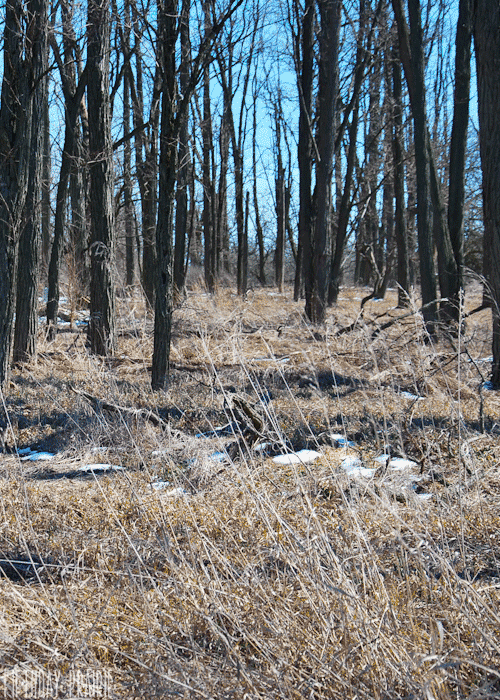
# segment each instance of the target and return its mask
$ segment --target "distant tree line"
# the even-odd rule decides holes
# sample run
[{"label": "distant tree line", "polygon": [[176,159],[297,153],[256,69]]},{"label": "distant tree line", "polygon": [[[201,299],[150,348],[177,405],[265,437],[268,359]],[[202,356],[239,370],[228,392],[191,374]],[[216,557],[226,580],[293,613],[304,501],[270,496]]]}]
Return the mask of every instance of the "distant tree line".
[{"label": "distant tree line", "polygon": [[[116,269],[127,287],[140,284],[154,316],[153,389],[168,385],[172,314],[184,296],[188,268],[199,267],[209,293],[233,275],[238,295],[245,296],[250,283],[283,287],[288,275],[311,323],[323,324],[328,306],[336,303],[347,263],[357,284],[372,285],[372,296],[383,297],[390,282],[397,283],[399,305],[408,305],[412,286],[420,288],[424,320],[429,334],[457,331],[465,272],[471,265],[484,282],[484,304],[493,311],[493,383],[500,387],[500,131],[500,8],[487,0],[441,0],[423,5],[417,0],[291,0],[87,0],[85,8],[71,0],[7,0],[4,6],[3,65],[0,113],[0,386],[6,384],[11,364],[29,359],[36,351],[39,286],[47,287],[46,321],[49,338],[56,334],[62,270],[70,276],[89,309],[88,340],[91,353],[111,356],[115,350]],[[470,130],[471,57],[474,49],[477,69],[478,132]]]}]

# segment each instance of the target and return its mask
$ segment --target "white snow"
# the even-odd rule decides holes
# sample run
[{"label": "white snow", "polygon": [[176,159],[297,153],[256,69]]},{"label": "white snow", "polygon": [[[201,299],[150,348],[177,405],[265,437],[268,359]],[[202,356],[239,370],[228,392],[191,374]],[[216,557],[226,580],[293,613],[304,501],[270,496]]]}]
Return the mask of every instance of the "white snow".
[{"label": "white snow", "polygon": [[354,476],[371,477],[374,473],[374,469],[365,468],[360,458],[352,456],[346,458],[340,463],[341,468],[345,470],[347,474]]},{"label": "white snow", "polygon": [[219,451],[215,452],[209,456],[209,460],[217,462],[221,462],[225,460],[226,460],[227,456],[226,454]]},{"label": "white snow", "polygon": [[[181,487],[177,487],[165,492],[164,495],[170,497],[178,497],[190,495],[187,491]],[[156,490],[162,490],[168,486],[168,482],[153,482],[152,487]]]},{"label": "white snow", "polygon": [[386,465],[389,459],[390,461],[390,455],[385,453],[373,459],[375,462]]},{"label": "white snow", "polygon": [[253,359],[255,360],[253,361],[263,362],[273,362],[282,363],[284,364],[290,361],[290,357],[275,358],[277,357],[257,357]]},{"label": "white snow", "polygon": [[44,461],[53,459],[55,455],[47,452],[31,452],[26,456],[22,457],[22,461]]},{"label": "white snow", "polygon": [[401,458],[394,458],[389,461],[389,466],[392,470],[396,471],[400,471],[418,466],[416,462],[407,459]]},{"label": "white snow", "polygon": [[171,482],[167,481],[163,481],[159,480],[161,481],[152,482],[151,485],[153,489],[157,490],[161,490],[169,487],[172,486]]},{"label": "white snow", "polygon": [[297,452],[284,454],[285,455],[279,455],[273,458],[274,463],[283,465],[302,464],[313,462],[321,456],[321,453],[311,450],[304,449]]},{"label": "white snow", "polygon": [[401,396],[410,400],[422,400],[425,398],[420,396],[419,396],[407,391],[403,391],[399,393]]},{"label": "white snow", "polygon": [[90,464],[84,465],[75,470],[84,473],[103,472],[118,471],[125,471],[125,468],[123,466],[108,464]]}]

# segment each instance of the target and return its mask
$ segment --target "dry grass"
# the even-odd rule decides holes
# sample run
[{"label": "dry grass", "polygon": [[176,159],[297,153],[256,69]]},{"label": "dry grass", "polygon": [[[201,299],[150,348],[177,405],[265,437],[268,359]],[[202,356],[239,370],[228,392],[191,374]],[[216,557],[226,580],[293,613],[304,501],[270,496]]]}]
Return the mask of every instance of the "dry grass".
[{"label": "dry grass", "polygon": [[[84,333],[63,332],[51,345],[42,340],[37,362],[16,370],[4,402],[9,420],[1,466],[1,638],[0,697],[70,697],[79,678],[78,697],[295,698],[500,698],[500,552],[499,547],[500,399],[497,393],[480,388],[487,374],[491,327],[488,312],[472,317],[462,338],[427,342],[418,315],[408,316],[384,331],[379,326],[404,312],[394,309],[395,294],[369,305],[364,320],[349,334],[335,335],[357,317],[362,291],[344,290],[324,329],[308,328],[291,296],[255,290],[244,303],[226,290],[214,297],[192,293],[175,316],[171,388],[165,394],[150,393],[151,322],[138,299],[122,299],[119,353],[109,363],[86,354]],[[195,436],[232,421],[234,396],[240,396],[263,417],[262,434]],[[169,424],[163,430],[142,419],[98,409],[70,390],[70,385],[127,408],[151,408]],[[320,450],[322,456],[310,464],[280,465],[254,444],[266,440],[276,452],[304,448]],[[388,448],[416,462],[412,477],[373,460]],[[58,452],[52,462],[23,462],[14,450],[28,445]],[[347,455],[358,456],[374,475],[363,478],[350,475],[340,465]],[[82,474],[77,468],[98,461],[127,467],[113,474]],[[331,433],[343,434],[355,445],[338,447]],[[152,488],[159,479],[170,482],[164,489]],[[222,461],[211,458],[216,450],[226,455]],[[466,307],[477,305],[473,293]]]}]

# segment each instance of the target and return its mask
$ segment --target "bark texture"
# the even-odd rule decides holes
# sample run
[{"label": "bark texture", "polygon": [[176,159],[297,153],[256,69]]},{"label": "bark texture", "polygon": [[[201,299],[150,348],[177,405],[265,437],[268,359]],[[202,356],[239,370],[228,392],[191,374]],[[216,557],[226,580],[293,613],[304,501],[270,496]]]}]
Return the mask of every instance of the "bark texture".
[{"label": "bark texture", "polygon": [[480,148],[483,179],[484,253],[490,260],[488,284],[490,288],[493,318],[493,353],[492,382],[495,387],[500,387],[500,113],[498,109],[500,102],[500,5],[490,0],[476,0],[476,12],[474,32],[476,55]]},{"label": "bark texture", "polygon": [[113,276],[114,248],[113,167],[111,132],[111,112],[109,82],[110,22],[109,4],[107,0],[100,2],[90,0],[88,7],[88,56],[87,60],[90,164],[90,196],[91,230],[90,255],[91,265],[89,340],[92,353],[105,356],[113,354],[115,347],[115,294]]}]

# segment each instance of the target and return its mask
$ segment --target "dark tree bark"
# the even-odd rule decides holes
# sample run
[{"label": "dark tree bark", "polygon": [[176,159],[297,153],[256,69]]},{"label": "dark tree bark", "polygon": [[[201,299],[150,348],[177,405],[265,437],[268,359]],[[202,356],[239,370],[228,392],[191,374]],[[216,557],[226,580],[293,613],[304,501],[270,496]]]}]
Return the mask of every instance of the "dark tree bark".
[{"label": "dark tree bark", "polygon": [[[366,207],[365,223],[367,236],[366,245],[372,249],[377,266],[381,268],[383,255],[382,247],[379,243],[380,224],[379,219],[379,208],[377,204],[378,185],[382,160],[381,136],[382,132],[382,112],[380,103],[382,79],[382,54],[378,51],[371,67],[368,78],[369,103],[368,112],[368,118],[369,122],[365,142],[366,163],[364,169],[363,175],[366,180],[368,195],[368,199]],[[367,286],[370,282],[371,272],[371,262],[365,255],[361,264],[361,283]],[[375,42],[372,46],[373,52]]]},{"label": "dark tree bark", "polygon": [[46,104],[48,51],[48,0],[30,0],[27,7],[29,21],[28,40],[31,44],[30,89],[32,127],[30,135],[31,141],[26,206],[26,222],[20,238],[19,253],[21,263],[18,270],[16,304],[16,317],[14,333],[13,362],[24,362],[35,354],[38,323],[38,287],[40,270],[42,233],[42,175],[44,148],[44,129],[39,126],[44,123],[44,117]]},{"label": "dark tree bark", "polygon": [[393,103],[391,86],[392,82],[390,51],[389,43],[385,46],[384,71],[384,91],[383,112],[387,117],[384,124],[383,183],[383,191],[381,225],[378,240],[379,254],[375,257],[380,274],[380,280],[374,288],[375,298],[384,299],[388,285],[392,275],[396,249],[395,242],[394,182],[393,135],[392,113]]},{"label": "dark tree bark", "polygon": [[[50,41],[55,61],[59,69],[65,105],[65,134],[56,197],[56,205],[54,223],[54,232],[48,268],[48,294],[46,311],[48,334],[49,339],[54,339],[56,331],[59,300],[59,280],[64,240],[68,187],[72,171],[78,183],[82,181],[83,175],[74,171],[76,160],[76,167],[81,166],[81,145],[78,130],[78,118],[82,108],[82,100],[86,84],[86,72],[77,83],[76,58],[74,50],[75,41],[72,23],[72,10],[67,2],[62,2],[64,61],[61,55],[53,33]],[[84,229],[86,197],[82,186],[79,191],[74,193],[74,207],[83,219],[79,224]]]},{"label": "dark tree bark", "polygon": [[[216,226],[214,213],[215,209],[215,196],[212,172],[213,138],[210,92],[210,66],[206,65],[203,72],[203,120],[201,125],[203,149],[202,176],[203,184],[203,222],[204,244],[204,270],[205,284],[209,293],[214,293],[216,284]],[[207,2],[204,7],[205,17],[205,36],[209,36],[211,25],[209,6]]]},{"label": "dark tree bark", "polygon": [[[242,82],[239,94],[241,100],[239,110],[238,124],[236,126],[233,102],[233,98],[235,90],[232,84],[233,58],[232,47],[224,54],[218,46],[217,54],[220,71],[220,77],[227,115],[227,125],[233,158],[233,169],[235,193],[235,212],[237,236],[237,292],[239,296],[246,296],[248,281],[248,240],[244,222],[245,197],[244,190],[244,149],[246,132],[244,126],[244,116],[246,112],[246,102],[251,72],[256,36],[260,20],[259,14],[257,12],[253,19],[253,25],[251,33],[251,42],[246,57],[242,59],[243,66],[240,70]],[[229,44],[232,46],[230,37]]]},{"label": "dark tree bark", "polygon": [[455,70],[454,111],[450,150],[448,214],[448,224],[450,236],[457,267],[457,284],[461,289],[463,285],[463,247],[464,235],[463,231],[465,188],[465,166],[469,115],[471,44],[472,30],[473,0],[460,0],[456,37]]},{"label": "dark tree bark", "polygon": [[[356,157],[359,116],[359,95],[365,66],[366,52],[364,47],[365,35],[365,1],[361,0],[360,5],[360,21],[357,44],[353,92],[351,100],[352,108],[351,122],[348,129],[349,144],[347,154],[346,172],[342,191],[339,195],[340,199],[337,206],[337,222],[333,247],[333,251],[330,275],[328,303],[331,305],[337,303],[342,273],[342,263],[350,214],[352,206],[351,199],[351,193]],[[339,140],[337,136],[337,145]]]},{"label": "dark tree bark", "polygon": [[318,149],[318,159],[316,166],[315,208],[316,214],[312,255],[307,262],[307,272],[305,271],[306,314],[310,321],[316,324],[324,323],[326,313],[328,278],[328,239],[331,207],[330,196],[333,167],[335,136],[332,126],[335,122],[335,109],[338,93],[339,41],[341,10],[341,0],[317,0],[320,19],[319,46],[318,109],[317,145]]},{"label": "dark tree bark", "polygon": [[[178,161],[179,165],[177,180],[174,261],[174,285],[175,295],[180,298],[184,291],[186,267],[186,250],[188,219],[188,178],[191,171],[190,162],[190,154],[188,132],[188,113],[183,116],[180,128],[178,150]],[[189,67],[190,55],[189,24],[189,11],[190,5],[189,0],[183,0],[180,21],[181,63],[179,74],[179,86],[181,95],[188,89],[190,74]]]},{"label": "dark tree bark", "polygon": [[483,180],[484,253],[490,260],[489,275],[488,281],[491,296],[493,320],[493,360],[491,381],[496,388],[500,388],[500,167],[500,113],[498,107],[500,103],[500,9],[497,3],[486,0],[476,0],[476,13],[474,27],[474,35],[477,71],[479,126],[480,149]]},{"label": "dark tree bark", "polygon": [[44,93],[43,122],[43,154],[42,177],[42,261],[43,269],[46,273],[48,265],[50,250],[51,222],[51,154],[50,131],[50,116],[48,96],[48,87]]},{"label": "dark tree bark", "polygon": [[417,226],[421,283],[422,301],[424,308],[423,315],[429,332],[434,334],[437,317],[437,304],[433,303],[437,296],[437,291],[434,271],[433,256],[434,251],[432,233],[432,224],[430,202],[431,189],[430,182],[430,166],[427,148],[427,137],[423,37],[420,6],[420,0],[408,0],[410,27],[411,64],[413,77],[413,92],[412,107],[414,126],[414,135],[417,188]]},{"label": "dark tree bark", "polygon": [[265,256],[264,235],[261,221],[258,192],[257,169],[257,157],[256,153],[257,135],[257,99],[256,90],[254,90],[253,97],[253,128],[252,151],[253,177],[253,202],[255,218],[256,240],[259,261],[258,266],[257,278],[261,285],[265,286],[266,282],[265,265]]},{"label": "dark tree bark", "polygon": [[405,193],[403,151],[402,137],[403,133],[402,77],[398,51],[395,46],[392,53],[392,78],[393,100],[393,145],[394,177],[395,221],[395,237],[397,252],[398,306],[407,306],[409,302],[410,281],[409,276],[409,251],[408,238],[405,220]]},{"label": "dark tree bark", "polygon": [[276,171],[275,188],[277,227],[275,253],[275,282],[279,292],[283,293],[284,275],[284,260],[285,238],[286,219],[285,214],[285,173],[281,148],[281,105],[277,105],[275,109],[276,151]]},{"label": "dark tree bark", "polygon": [[[126,286],[130,287],[134,284],[135,268],[135,260],[134,256],[135,244],[135,232],[134,211],[132,197],[131,149],[130,141],[127,139],[124,144],[124,207],[125,229],[125,282]],[[124,130],[126,134],[130,131],[130,113],[129,86],[126,74],[124,77],[124,98],[123,102],[124,122]]]},{"label": "dark tree bark", "polygon": [[[135,229],[134,210],[132,196],[132,148],[130,139],[128,135],[130,131],[130,93],[131,71],[127,70],[124,75],[123,86],[123,130],[125,139],[124,143],[123,164],[123,186],[125,231],[125,284],[129,287],[133,286],[135,273],[135,260],[134,256],[135,244]],[[124,49],[128,57],[130,51],[130,5],[126,1],[125,6]]]},{"label": "dark tree bark", "polygon": [[162,73],[163,77],[161,107],[159,183],[158,217],[156,233],[156,247],[157,263],[155,292],[155,308],[154,341],[152,372],[152,386],[154,390],[165,388],[168,382],[173,302],[173,210],[177,165],[177,143],[174,123],[176,115],[175,54],[177,0],[166,0],[163,5],[160,20],[160,40],[162,44]]},{"label": "dark tree bark", "polygon": [[[242,129],[241,111],[238,131],[236,127],[232,103],[233,94],[231,73],[232,69],[231,60],[227,65],[219,50],[218,57],[220,69],[220,75],[224,99],[228,106],[227,122],[233,158],[235,195],[235,212],[237,236],[237,292],[239,296],[243,296],[247,293],[248,273],[248,241],[245,234],[244,217],[244,190],[243,155],[244,135]],[[239,110],[243,109],[248,85],[253,49],[253,45],[247,60],[247,70],[242,88],[242,104]]]},{"label": "dark tree bark", "polygon": [[91,263],[89,339],[91,352],[103,356],[112,355],[115,348],[115,295],[113,275],[114,251],[113,163],[113,156],[111,136],[111,112],[109,82],[110,18],[109,0],[90,0],[88,7],[88,43],[87,54],[90,167],[90,201],[91,223],[90,256]]},{"label": "dark tree bark", "polygon": [[141,47],[141,37],[144,30],[141,21],[141,15],[134,0],[130,0],[135,40],[134,50],[135,64],[135,82],[132,76],[132,65],[128,64],[133,113],[134,139],[136,170],[141,202],[142,258],[141,280],[145,296],[150,308],[154,310],[155,298],[155,280],[156,266],[155,237],[157,213],[158,185],[158,138],[160,110],[161,76],[160,68],[161,62],[161,44],[156,51],[156,66],[153,82],[153,88],[147,128],[142,128],[144,124],[143,61]]},{"label": "dark tree bark", "polygon": [[227,95],[223,95],[223,110],[219,133],[219,160],[220,164],[217,194],[213,191],[214,209],[214,224],[215,228],[214,239],[216,248],[215,259],[215,275],[218,280],[222,269],[230,273],[229,252],[228,197],[227,177],[229,166],[230,138],[229,131],[229,123],[231,108]]},{"label": "dark tree bark", "polygon": [[4,22],[3,71],[0,111],[0,388],[4,387],[9,378],[12,342],[18,245],[23,225],[28,179],[28,164],[31,141],[30,134],[31,123],[30,84],[29,76],[30,56],[25,54],[25,48],[29,50],[29,44],[26,40],[25,6],[17,0],[6,2]]},{"label": "dark tree bark", "polygon": [[332,261],[331,276],[330,282],[331,292],[330,304],[336,304],[340,288],[341,270],[345,244],[347,237],[347,232],[351,207],[351,192],[356,155],[359,112],[359,96],[357,96],[355,102],[352,114],[352,118],[349,130],[349,143],[347,157],[347,164],[343,190],[338,213],[337,228],[335,240],[335,248]]},{"label": "dark tree bark", "polygon": [[157,390],[165,389],[168,383],[173,305],[173,208],[177,167],[177,142],[182,118],[188,107],[193,90],[202,72],[214,40],[229,17],[240,5],[243,0],[238,0],[233,4],[229,5],[227,10],[213,27],[209,36],[204,38],[196,57],[192,62],[192,75],[187,92],[176,103],[175,58],[175,49],[177,34],[176,0],[167,0],[162,6],[159,20],[161,49],[161,68],[163,80],[161,95],[161,117],[158,219],[156,231],[156,245],[157,261],[155,281],[155,308],[154,341],[152,365],[152,389]]},{"label": "dark tree bark", "polygon": [[[295,50],[297,68],[301,70],[298,81],[299,101],[299,122],[298,149],[297,153],[299,173],[299,224],[297,257],[294,288],[294,300],[298,301],[300,295],[304,269],[304,260],[310,260],[312,255],[312,230],[313,224],[311,188],[312,182],[312,102],[314,57],[313,44],[313,34],[315,15],[314,0],[305,0],[303,15],[298,19],[299,33]],[[294,6],[298,9],[298,3]]]},{"label": "dark tree bark", "polygon": [[[428,194],[432,203],[433,227],[438,256],[439,283],[441,294],[447,301],[441,305],[443,320],[456,320],[458,306],[459,276],[447,223],[446,209],[443,201],[439,179],[425,114],[425,86],[423,82],[423,48],[417,47],[423,40],[420,12],[420,4],[413,0],[408,0],[411,31],[409,36],[403,9],[402,0],[392,0],[398,31],[400,56],[403,65],[409,92],[411,106],[415,122],[415,111],[420,122],[422,118],[422,94],[424,99],[423,107],[424,131],[424,152],[417,157],[426,159],[429,176]],[[434,323],[438,314],[437,304],[426,307],[425,315],[430,329],[434,327]],[[419,229],[418,224],[418,173],[417,176],[417,234]],[[422,138],[415,124],[415,139],[421,140]],[[425,297],[429,297],[432,292],[427,288]],[[414,50],[422,56],[413,56]],[[422,276],[421,283],[428,285]],[[416,64],[422,64],[422,71]]]}]

